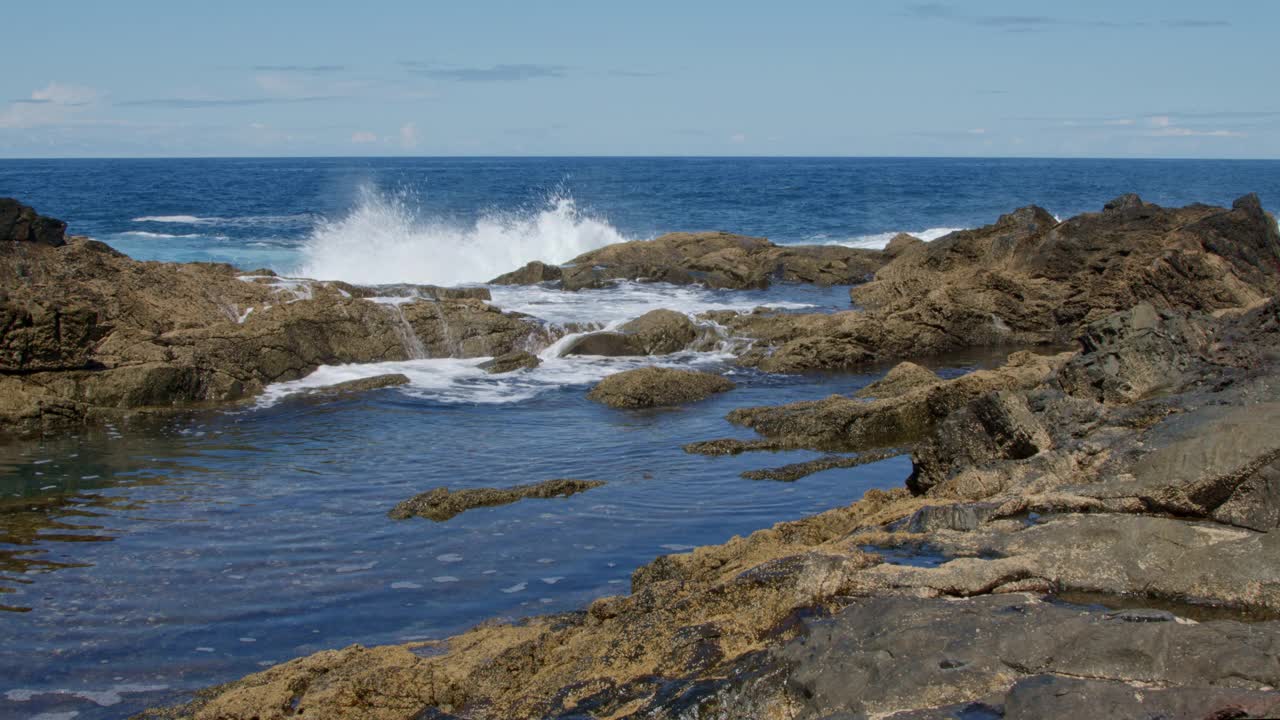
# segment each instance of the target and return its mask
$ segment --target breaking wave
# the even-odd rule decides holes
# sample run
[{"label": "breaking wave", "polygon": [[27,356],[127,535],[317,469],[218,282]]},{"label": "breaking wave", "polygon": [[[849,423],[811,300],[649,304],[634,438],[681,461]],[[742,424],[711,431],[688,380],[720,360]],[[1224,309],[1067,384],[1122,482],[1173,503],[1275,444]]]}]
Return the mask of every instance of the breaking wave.
[{"label": "breaking wave", "polygon": [[566,262],[581,253],[628,239],[606,221],[585,215],[569,195],[552,196],[541,209],[528,212],[488,212],[469,225],[418,215],[405,194],[386,194],[364,187],[358,205],[343,219],[319,222],[301,248],[301,262],[296,273],[306,277],[366,284],[423,283],[446,285],[483,282],[535,260],[557,263]]}]

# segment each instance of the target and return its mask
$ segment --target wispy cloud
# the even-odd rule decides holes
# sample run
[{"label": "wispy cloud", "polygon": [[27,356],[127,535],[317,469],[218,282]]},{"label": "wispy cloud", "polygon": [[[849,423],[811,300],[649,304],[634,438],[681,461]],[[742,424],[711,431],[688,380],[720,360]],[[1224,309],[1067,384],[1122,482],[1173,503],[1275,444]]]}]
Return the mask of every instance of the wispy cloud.
[{"label": "wispy cloud", "polygon": [[30,128],[57,125],[67,122],[72,116],[84,109],[96,104],[104,95],[97,90],[89,87],[53,82],[43,88],[33,91],[29,97],[12,100],[4,110],[0,112],[0,128]]},{"label": "wispy cloud", "polygon": [[343,65],[255,65],[250,68],[257,72],[282,72],[316,74],[322,74],[342,72],[347,70],[347,66]]},{"label": "wispy cloud", "polygon": [[911,3],[906,9],[908,15],[919,19],[948,21],[990,28],[1008,32],[1034,32],[1060,28],[1080,27],[1091,28],[1206,28],[1231,26],[1229,21],[1217,19],[1181,18],[1150,20],[1118,21],[1103,19],[1071,18],[1051,15],[987,14],[965,12],[951,5],[937,2]]},{"label": "wispy cloud", "polygon": [[243,107],[282,104],[293,104],[322,102],[343,99],[343,96],[282,97],[226,98],[156,98],[121,101],[114,104],[123,107],[145,107],[171,109],[194,109],[224,107]]},{"label": "wispy cloud", "polygon": [[572,69],[566,66],[550,64],[501,64],[485,67],[460,67],[410,61],[401,61],[401,66],[415,75],[456,82],[484,83],[491,82],[513,82],[540,79],[565,77]]}]

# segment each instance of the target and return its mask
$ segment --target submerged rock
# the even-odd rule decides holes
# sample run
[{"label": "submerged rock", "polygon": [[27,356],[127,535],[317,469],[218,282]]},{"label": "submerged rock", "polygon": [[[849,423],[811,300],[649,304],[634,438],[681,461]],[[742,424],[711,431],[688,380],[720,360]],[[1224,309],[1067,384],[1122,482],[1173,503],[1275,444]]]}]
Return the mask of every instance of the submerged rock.
[{"label": "submerged rock", "polygon": [[400,373],[393,373],[357,379],[311,389],[307,391],[307,395],[339,395],[368,392],[372,390],[407,385],[412,381],[405,375]]},{"label": "submerged rock", "polygon": [[526,351],[521,350],[511,352],[481,363],[478,367],[490,374],[501,374],[523,369],[530,369],[538,367],[541,362],[539,357]]},{"label": "submerged rock", "polygon": [[608,331],[587,334],[572,341],[562,352],[562,356],[588,355],[612,357],[641,356],[646,354],[638,339],[627,333]]},{"label": "submerged rock", "polygon": [[441,522],[473,508],[507,505],[527,498],[547,499],[570,496],[606,484],[601,481],[561,479],[505,488],[476,488],[451,491],[444,486],[422,493],[400,503],[388,513],[392,519],[403,519],[419,517]]},{"label": "submerged rock", "polygon": [[718,393],[725,392],[734,388],[734,383],[719,375],[694,371],[654,367],[645,367],[617,373],[601,380],[588,394],[587,398],[615,408],[640,408],[679,405],[697,401]]}]

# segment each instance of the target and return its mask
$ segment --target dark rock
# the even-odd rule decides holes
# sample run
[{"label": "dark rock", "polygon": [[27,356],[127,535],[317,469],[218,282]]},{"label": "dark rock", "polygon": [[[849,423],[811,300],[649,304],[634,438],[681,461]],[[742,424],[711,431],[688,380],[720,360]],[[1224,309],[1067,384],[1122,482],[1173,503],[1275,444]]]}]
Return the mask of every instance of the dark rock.
[{"label": "dark rock", "polygon": [[588,394],[588,398],[614,408],[640,408],[679,405],[697,401],[718,393],[725,392],[734,388],[735,384],[720,375],[670,368],[644,367],[610,375],[598,383]]},{"label": "dark rock", "polygon": [[505,505],[529,498],[546,499],[566,497],[606,484],[600,481],[561,479],[504,488],[473,488],[454,491],[441,487],[422,493],[400,503],[390,511],[389,516],[394,519],[421,517],[438,522],[442,522],[470,509]]},{"label": "dark rock", "polygon": [[530,369],[538,367],[541,362],[539,357],[526,351],[514,351],[479,364],[480,368],[491,374],[498,374],[516,371],[522,369]]},{"label": "dark rock", "polygon": [[854,456],[827,455],[817,459],[768,469],[746,471],[740,474],[744,479],[755,480],[771,480],[791,482],[812,474],[826,470],[850,468],[887,459],[902,454],[901,450],[882,450],[865,452]]},{"label": "dark rock", "polygon": [[529,285],[560,280],[562,276],[562,271],[560,267],[553,265],[549,265],[539,261],[533,261],[516,270],[499,276],[490,281],[490,284],[499,285]]},{"label": "dark rock", "polygon": [[40,215],[33,209],[12,198],[0,198],[0,241],[36,243],[54,247],[65,246],[65,237],[66,223],[60,220]]}]

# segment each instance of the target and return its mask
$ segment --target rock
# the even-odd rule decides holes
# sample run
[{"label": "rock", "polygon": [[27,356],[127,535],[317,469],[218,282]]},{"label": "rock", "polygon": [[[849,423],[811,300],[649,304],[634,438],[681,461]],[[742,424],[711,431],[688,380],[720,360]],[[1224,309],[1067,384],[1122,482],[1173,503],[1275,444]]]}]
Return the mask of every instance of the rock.
[{"label": "rock", "polygon": [[777,246],[763,239],[716,232],[701,233],[671,233],[652,240],[621,243],[583,254],[562,267],[563,288],[569,290],[601,287],[619,280],[630,280],[679,284],[700,284],[714,288],[748,289],[768,287],[772,280],[828,284],[846,284],[863,281],[882,263],[880,252],[832,246]]},{"label": "rock", "polygon": [[36,243],[55,247],[65,245],[66,222],[40,215],[33,209],[12,198],[0,198],[0,241]]},{"label": "rock", "polygon": [[561,268],[554,265],[549,265],[539,261],[533,261],[516,270],[499,276],[491,280],[489,284],[500,285],[529,285],[560,280],[562,276]]},{"label": "rock", "polygon": [[[395,305],[367,301],[389,290],[261,274],[245,275],[224,264],[137,262],[92,239],[72,238],[64,244],[33,240],[0,244],[0,433],[23,435],[55,433],[102,421],[120,422],[132,413],[172,412],[195,404],[238,401],[256,394],[270,383],[298,379],[323,364],[367,363],[425,357],[485,357],[554,342],[559,332],[521,314],[501,312],[476,297],[488,294],[485,288],[442,289],[427,286],[392,289],[414,299]],[[21,212],[12,227],[33,227]]]},{"label": "rock", "polygon": [[685,314],[671,310],[660,309],[649,312],[619,327],[622,332],[630,334],[647,355],[665,355],[683,350],[694,342],[698,335],[697,328]]},{"label": "rock", "polygon": [[888,258],[892,259],[909,252],[917,252],[923,249],[927,244],[921,239],[906,233],[897,233],[889,242],[884,249],[883,252]]},{"label": "rock", "polygon": [[679,405],[697,401],[718,393],[725,392],[734,388],[734,383],[719,375],[693,371],[653,367],[645,367],[613,374],[600,381],[588,394],[588,398],[614,408],[640,408]]},{"label": "rock", "polygon": [[1010,355],[1007,365],[994,370],[982,370],[948,381],[924,385],[898,396],[867,402],[836,395],[823,400],[734,410],[727,416],[730,421],[753,429],[767,437],[785,439],[790,446],[830,450],[858,450],[901,445],[922,439],[951,413],[978,397],[994,390],[1033,387],[1049,377],[1069,356],[1040,356],[1022,352]]},{"label": "rock", "polygon": [[410,383],[410,379],[406,375],[398,373],[393,373],[357,379],[311,389],[307,391],[307,395],[321,395],[330,396],[363,393],[373,390],[406,385]]},{"label": "rock", "polygon": [[523,369],[530,369],[538,367],[541,362],[539,357],[526,351],[514,351],[484,362],[477,366],[491,374],[501,374]]},{"label": "rock", "polygon": [[870,384],[856,393],[854,397],[863,398],[889,398],[899,396],[916,389],[938,383],[943,382],[933,371],[911,362],[902,362],[895,366],[882,378]]},{"label": "rock", "polygon": [[1172,210],[1122,197],[1101,213],[1087,213],[1059,223],[1040,207],[1022,208],[985,227],[956,232],[925,244],[902,239],[884,255],[892,258],[868,282],[851,288],[851,301],[862,310],[825,314],[741,315],[724,324],[735,334],[756,341],[740,362],[769,371],[791,372],[823,368],[838,369],[975,348],[1071,343],[1088,324],[1145,302],[1154,311],[1217,313],[1250,308],[1280,292],[1280,233],[1256,200],[1245,196],[1228,210],[1198,204]]},{"label": "rock", "polygon": [[647,354],[638,339],[628,334],[619,332],[597,332],[585,335],[571,342],[562,352],[562,356],[589,355],[614,357],[623,356],[638,356]]},{"label": "rock", "polygon": [[[837,712],[884,717],[924,717],[892,714],[915,708],[968,703],[991,696],[998,699],[989,706],[1005,705],[1003,717],[1157,717],[1159,708],[1241,709],[1240,705],[1262,711],[1280,704],[1280,693],[1274,692],[1280,625],[1248,627],[1228,622],[1185,624],[1174,622],[1133,624],[1104,612],[1054,605],[1019,595],[944,601],[913,598],[882,598],[856,602],[826,623],[816,624],[776,655],[789,669],[788,696],[797,701],[796,716],[821,717]],[[1178,689],[1168,694],[1138,690],[1137,686]],[[1210,717],[1175,713],[1166,717]]]},{"label": "rock", "polygon": [[570,496],[606,484],[601,481],[562,479],[503,488],[472,488],[454,491],[441,487],[422,493],[400,503],[388,513],[393,520],[420,517],[438,522],[442,522],[470,509],[506,505],[528,498],[547,499]]},{"label": "rock", "polygon": [[768,469],[745,471],[740,476],[745,479],[754,480],[773,480],[787,482],[792,482],[809,475],[831,469],[850,468],[887,459],[902,454],[898,449],[866,452],[852,456],[827,455],[817,459]]}]

